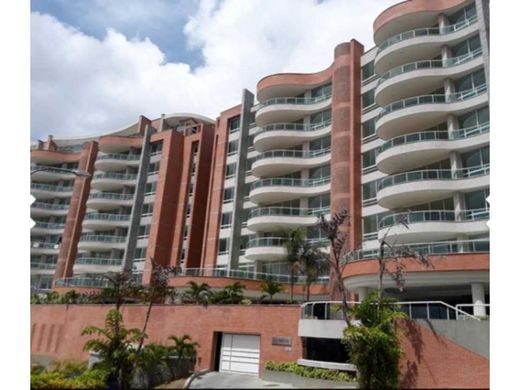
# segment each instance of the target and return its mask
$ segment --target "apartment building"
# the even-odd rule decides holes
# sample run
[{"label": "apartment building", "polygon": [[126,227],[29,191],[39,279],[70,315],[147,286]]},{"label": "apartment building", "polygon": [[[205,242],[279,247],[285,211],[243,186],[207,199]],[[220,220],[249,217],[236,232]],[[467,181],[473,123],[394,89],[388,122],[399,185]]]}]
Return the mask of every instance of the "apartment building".
[{"label": "apartment building", "polygon": [[149,280],[150,259],[166,264],[181,266],[186,272],[205,276],[254,275],[288,275],[284,242],[288,229],[303,228],[308,240],[327,249],[327,241],[316,225],[318,214],[330,215],[345,208],[351,213],[347,248],[358,251],[359,260],[346,267],[344,279],[348,289],[361,299],[378,284],[373,261],[382,238],[394,245],[407,245],[436,259],[433,270],[409,264],[406,290],[398,291],[391,280],[384,280],[387,293],[406,300],[442,300],[450,304],[488,303],[489,279],[489,208],[485,198],[489,195],[489,53],[488,0],[453,0],[437,1],[413,0],[399,3],[383,12],[374,22],[374,47],[368,50],[355,40],[337,45],[328,68],[313,74],[284,73],[267,76],[258,81],[256,94],[244,89],[241,104],[224,110],[215,121],[195,115],[170,116],[151,121],[143,117],[129,128],[99,137],[71,140],[50,139],[32,147],[32,163],[88,171],[92,179],[50,170],[34,173],[31,193],[38,199],[31,208],[36,224],[32,231],[31,267],[34,288],[50,288],[53,278],[59,286],[81,286],[92,282],[92,274],[125,268],[144,274],[143,282]]}]

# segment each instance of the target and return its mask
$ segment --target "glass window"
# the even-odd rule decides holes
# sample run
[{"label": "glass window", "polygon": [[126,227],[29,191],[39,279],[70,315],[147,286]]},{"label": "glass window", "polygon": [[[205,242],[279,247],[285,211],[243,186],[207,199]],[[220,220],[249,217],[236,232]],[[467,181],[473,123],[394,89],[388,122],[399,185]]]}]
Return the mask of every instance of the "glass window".
[{"label": "glass window", "polygon": [[330,207],[330,194],[325,194],[317,196],[308,198],[308,207],[311,208],[317,208],[315,209],[321,208],[325,208]]},{"label": "glass window", "polygon": [[478,34],[462,42],[451,48],[453,58],[454,57],[458,57],[474,51],[480,48],[481,48],[481,44],[479,35]]},{"label": "glass window", "polygon": [[463,167],[467,168],[472,167],[480,166],[489,164],[489,146],[488,146],[469,152],[462,154],[461,157]]},{"label": "glass window", "polygon": [[374,61],[372,61],[361,67],[362,73],[362,80],[364,80],[368,79],[374,75],[375,74]]},{"label": "glass window", "polygon": [[226,213],[222,213],[221,222],[221,228],[223,228],[230,227],[232,222],[232,212],[224,212]]},{"label": "glass window", "polygon": [[471,18],[475,16],[476,16],[476,7],[474,2],[466,7],[456,12],[448,17],[450,24],[455,24]]},{"label": "glass window", "polygon": [[376,133],[375,124],[376,118],[374,118],[367,121],[362,124],[362,138],[364,139],[372,136]]},{"label": "glass window", "polygon": [[310,169],[309,172],[309,178],[312,179],[325,178],[330,176],[330,165],[326,165]]},{"label": "glass window", "polygon": [[375,89],[373,89],[367,92],[362,95],[362,108],[364,109],[371,106],[375,104]]},{"label": "glass window", "polygon": [[367,183],[363,184],[362,187],[363,201],[375,199],[377,195],[377,180]]},{"label": "glass window", "polygon": [[223,201],[224,203],[228,203],[233,201],[234,192],[234,188],[232,187],[228,188],[225,188],[224,193],[224,197]]},{"label": "glass window", "polygon": [[329,109],[311,115],[310,120],[311,125],[327,122],[331,120],[331,110]]},{"label": "glass window", "polygon": [[468,128],[487,123],[489,123],[489,107],[487,106],[461,116],[458,119],[460,129],[461,128]]},{"label": "glass window", "polygon": [[229,238],[222,238],[220,239],[219,240],[219,255],[221,254],[225,254],[229,252]]},{"label": "glass window", "polygon": [[236,163],[233,163],[226,165],[226,179],[234,176],[236,172]]},{"label": "glass window", "polygon": [[240,129],[240,115],[229,119],[228,124],[228,128],[229,132],[231,132],[236,131]]},{"label": "glass window", "polygon": [[489,207],[486,199],[489,195],[489,188],[472,192],[465,194],[465,206],[466,210],[484,209],[488,209]]},{"label": "glass window", "polygon": [[377,215],[373,215],[371,216],[363,217],[363,234],[366,235],[372,233],[377,232]]},{"label": "glass window", "polygon": [[326,136],[326,137],[311,141],[309,145],[309,148],[311,151],[324,149],[329,148],[330,148],[331,144],[331,140],[330,136]]},{"label": "glass window", "polygon": [[311,94],[312,97],[317,97],[330,95],[332,91],[332,84],[328,84],[312,89]]},{"label": "glass window", "polygon": [[484,71],[485,70],[481,69],[464,77],[455,81],[455,86],[457,91],[464,91],[472,89],[485,84],[485,76]]},{"label": "glass window", "polygon": [[372,149],[362,154],[363,166],[362,164],[363,169],[369,168],[370,167],[375,166],[376,160],[376,149]]},{"label": "glass window", "polygon": [[228,143],[228,147],[227,154],[230,155],[236,154],[238,150],[238,140],[235,140]]}]

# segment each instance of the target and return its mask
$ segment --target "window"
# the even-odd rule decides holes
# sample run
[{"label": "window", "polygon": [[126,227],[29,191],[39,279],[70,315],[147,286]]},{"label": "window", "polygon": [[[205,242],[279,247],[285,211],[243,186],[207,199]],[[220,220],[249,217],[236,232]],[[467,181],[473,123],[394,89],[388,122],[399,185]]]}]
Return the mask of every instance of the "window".
[{"label": "window", "polygon": [[376,163],[376,149],[372,149],[362,154],[362,173],[366,173],[372,172],[378,169],[375,165]]},{"label": "window", "polygon": [[245,251],[247,247],[247,245],[250,239],[252,239],[256,236],[254,235],[247,235],[245,236],[241,236],[240,239],[240,250],[241,254],[245,254]]},{"label": "window", "polygon": [[235,140],[228,143],[227,156],[228,154],[228,156],[236,154],[238,150],[238,140]]},{"label": "window", "polygon": [[320,209],[329,208],[330,206],[330,194],[325,194],[317,196],[308,198],[308,207],[314,209]]},{"label": "window", "polygon": [[328,122],[331,120],[331,110],[329,109],[311,115],[310,119],[310,123],[312,125],[310,126]]},{"label": "window", "polygon": [[332,90],[332,85],[330,84],[326,84],[328,85],[325,85],[312,89],[311,94],[312,97],[316,97],[327,96],[331,94]]},{"label": "window", "polygon": [[182,238],[184,241],[187,237],[188,239],[188,234],[190,230],[190,227],[188,225],[184,225],[184,229],[182,233]]},{"label": "window", "polygon": [[378,226],[377,225],[377,215],[373,215],[371,216],[363,217],[363,237],[365,240],[376,239],[377,237]]},{"label": "window", "polygon": [[486,106],[462,116],[458,117],[459,127],[464,129],[489,123],[489,108],[490,107]]},{"label": "window", "polygon": [[141,260],[142,258],[142,260],[146,259],[147,247],[137,247],[139,248],[135,248],[134,257],[134,261]]},{"label": "window", "polygon": [[470,38],[451,48],[453,58],[454,57],[458,57],[474,51],[481,48],[481,44],[479,35],[478,34]]},{"label": "window", "polygon": [[155,194],[156,190],[157,182],[153,182],[151,183],[147,183],[145,187],[145,195],[150,195]]},{"label": "window", "polygon": [[248,183],[245,183],[244,186],[244,200],[249,200],[249,196],[252,184],[252,182]]},{"label": "window", "polygon": [[463,91],[470,90],[478,87],[486,83],[484,69],[481,69],[468,75],[460,79],[455,81],[455,87],[457,92]]},{"label": "window", "polygon": [[454,205],[453,198],[449,197],[451,198],[448,198],[436,201],[414,206],[408,208],[408,210],[413,211],[425,211],[434,210],[432,211],[440,210],[453,211],[454,209]]},{"label": "window", "polygon": [[376,132],[375,128],[375,124],[376,118],[374,118],[367,121],[362,124],[362,137],[364,142],[368,141],[370,137],[370,139],[371,139],[375,138]]},{"label": "window", "polygon": [[139,225],[138,238],[139,239],[148,238],[150,230],[150,225],[141,225],[140,227]]},{"label": "window", "polygon": [[311,151],[325,149],[330,148],[331,144],[331,140],[330,136],[326,136],[326,137],[311,141],[309,145],[309,148]]},{"label": "window", "polygon": [[362,187],[362,192],[363,206],[366,206],[377,203],[377,180],[375,180],[368,183],[363,184]]},{"label": "window", "polygon": [[254,145],[254,137],[256,136],[252,135],[249,135],[248,138],[248,150],[250,150],[250,151],[254,150],[253,143]]},{"label": "window", "polygon": [[251,173],[252,169],[252,165],[254,161],[254,158],[251,158],[246,161],[246,174]]},{"label": "window", "polygon": [[310,169],[309,172],[309,177],[310,179],[314,179],[325,178],[330,177],[330,165],[328,164],[326,165]]},{"label": "window", "polygon": [[161,140],[160,142],[156,142],[151,144],[150,153],[152,155],[161,153],[163,144]]},{"label": "window", "polygon": [[488,146],[469,152],[465,153],[461,155],[462,164],[464,168],[478,167],[489,164],[489,146]]},{"label": "window", "polygon": [[236,172],[236,168],[237,164],[236,163],[233,163],[226,165],[226,174],[225,178],[227,179],[235,176]]},{"label": "window", "polygon": [[229,253],[229,238],[222,238],[220,239],[219,240],[219,250],[218,254],[220,255]]},{"label": "window", "polygon": [[489,209],[489,206],[486,199],[489,195],[489,188],[472,192],[465,194],[465,206],[466,210]]},{"label": "window", "polygon": [[375,106],[375,89],[373,89],[367,92],[362,95],[362,106],[363,110],[364,110],[370,107]]},{"label": "window", "polygon": [[374,61],[372,61],[366,64],[367,65],[362,66],[361,70],[362,74],[362,79],[363,81],[368,79],[372,77],[375,74]]},{"label": "window", "polygon": [[230,227],[232,223],[232,212],[224,212],[226,213],[222,213],[221,220],[221,229]]},{"label": "window", "polygon": [[146,203],[142,205],[141,217],[151,216],[153,213],[154,204],[152,203]]},{"label": "window", "polygon": [[159,170],[160,166],[160,162],[156,162],[151,164],[150,164],[148,168],[148,175],[150,175],[157,174]]},{"label": "window", "polygon": [[229,203],[233,201],[234,192],[234,188],[232,187],[230,188],[225,188],[224,193],[223,203]]},{"label": "window", "polygon": [[228,125],[228,129],[230,133],[240,130],[240,116],[237,116],[230,119],[229,118]]},{"label": "window", "polygon": [[186,213],[185,217],[188,218],[190,216],[191,212],[191,204],[188,203],[186,206]]},{"label": "window", "polygon": [[448,17],[450,24],[456,24],[465,20],[472,18],[476,16],[476,7],[474,2],[466,7],[456,12]]}]

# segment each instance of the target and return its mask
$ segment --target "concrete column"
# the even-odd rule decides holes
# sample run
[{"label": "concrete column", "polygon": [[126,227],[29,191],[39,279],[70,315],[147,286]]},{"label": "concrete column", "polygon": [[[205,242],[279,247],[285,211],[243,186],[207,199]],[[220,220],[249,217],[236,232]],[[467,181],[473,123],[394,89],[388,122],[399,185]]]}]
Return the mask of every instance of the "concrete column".
[{"label": "concrete column", "polygon": [[489,43],[489,0],[476,0],[475,2],[478,20],[477,22],[479,26],[479,33],[482,49],[482,53],[484,61],[484,68],[488,90],[490,86],[489,80],[490,74]]},{"label": "concrete column", "polygon": [[368,287],[361,287],[357,289],[358,299],[360,302],[367,298],[369,291],[368,292]]},{"label": "concrete column", "polygon": [[[472,303],[475,305],[481,305],[485,304],[485,288],[483,283],[471,283]],[[483,306],[474,306],[473,311],[473,315],[478,316],[486,316],[486,308]]]},{"label": "concrete column", "polygon": [[438,19],[438,24],[441,29],[449,25],[450,23],[446,15],[442,14],[439,14]]}]

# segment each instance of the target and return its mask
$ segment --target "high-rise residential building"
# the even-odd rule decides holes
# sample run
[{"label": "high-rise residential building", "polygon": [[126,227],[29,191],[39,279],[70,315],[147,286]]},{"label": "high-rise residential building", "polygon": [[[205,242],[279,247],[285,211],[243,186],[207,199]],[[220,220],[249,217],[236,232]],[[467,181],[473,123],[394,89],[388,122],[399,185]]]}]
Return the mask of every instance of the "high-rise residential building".
[{"label": "high-rise residential building", "polygon": [[[412,262],[408,265],[406,290],[400,292],[390,280],[384,282],[387,292],[405,300],[441,300],[451,304],[488,303],[489,279],[489,208],[485,198],[489,195],[489,53],[488,0],[450,0],[440,1],[408,0],[386,9],[374,22],[374,39],[376,46],[367,51],[356,39],[336,46],[329,68],[313,74],[288,73],[269,75],[258,81],[256,95],[244,89],[241,104],[223,111],[215,121],[192,115],[164,117],[151,122],[142,118],[133,127],[104,136],[74,141],[51,139],[34,147],[31,160],[35,163],[89,171],[93,178],[77,177],[62,172],[42,171],[33,176],[32,192],[38,200],[31,208],[37,224],[33,230],[31,258],[34,287],[49,288],[54,275],[57,285],[82,286],[81,275],[129,267],[144,273],[144,283],[149,279],[150,259],[209,276],[251,274],[289,274],[284,243],[288,229],[303,228],[308,240],[326,249],[327,241],[316,225],[318,214],[331,215],[346,208],[350,214],[347,247],[358,252],[358,260],[346,267],[344,276],[347,288],[361,299],[378,286],[375,257],[382,239],[393,245],[405,245],[436,258],[433,268],[423,268]],[[474,306],[475,314],[482,314],[485,306]],[[59,250],[52,246],[63,236]]]}]

